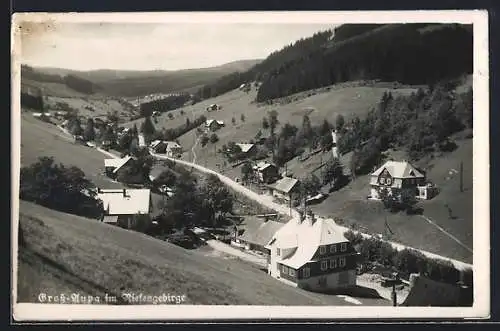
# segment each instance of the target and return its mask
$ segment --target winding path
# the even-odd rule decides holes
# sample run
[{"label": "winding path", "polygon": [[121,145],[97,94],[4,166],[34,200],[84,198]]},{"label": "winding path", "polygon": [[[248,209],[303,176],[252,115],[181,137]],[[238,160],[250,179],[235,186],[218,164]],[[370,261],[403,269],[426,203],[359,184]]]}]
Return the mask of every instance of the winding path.
[{"label": "winding path", "polygon": [[[163,155],[155,154],[151,154],[155,157],[161,159],[172,160],[180,164],[197,169],[198,171],[218,176],[221,181],[236,191],[259,203],[280,213],[284,214],[288,214],[294,218],[299,218],[299,213],[295,208],[290,209],[289,207],[276,203],[272,197],[272,196],[259,194],[249,189],[234,181],[228,177],[200,165],[185,161],[168,157]],[[399,251],[406,249],[410,249],[418,251],[430,258],[437,259],[446,260],[452,263],[458,270],[472,269],[472,265],[464,262],[453,259],[433,253],[423,250],[411,247],[398,243],[385,240],[381,240],[388,243],[395,249]],[[360,233],[364,238],[374,238],[375,236],[364,233],[358,231],[354,231],[346,227],[338,225],[338,226],[343,232],[352,231],[356,233]],[[323,218],[319,217],[317,218],[321,219]]]},{"label": "winding path", "polygon": [[[194,168],[201,172],[216,175],[224,183],[234,190],[261,204],[262,205],[283,214],[287,214],[294,218],[299,218],[299,212],[295,209],[276,203],[272,196],[259,194],[247,188],[227,177],[217,172],[192,162],[190,162],[161,155],[152,152],[151,155],[158,159],[170,160],[188,167]],[[472,265],[467,263],[429,252],[400,244],[393,241],[381,240],[390,244],[391,246],[399,251],[405,249],[412,249],[420,252],[429,258],[446,260],[452,263],[458,270],[472,269]],[[364,233],[358,231],[354,231],[348,228],[338,225],[339,229],[345,232],[350,231],[361,234],[365,238],[372,238],[375,236]],[[119,158],[119,156],[97,147],[96,150],[104,154],[113,158]],[[59,127],[64,133],[68,134],[68,132]]]}]

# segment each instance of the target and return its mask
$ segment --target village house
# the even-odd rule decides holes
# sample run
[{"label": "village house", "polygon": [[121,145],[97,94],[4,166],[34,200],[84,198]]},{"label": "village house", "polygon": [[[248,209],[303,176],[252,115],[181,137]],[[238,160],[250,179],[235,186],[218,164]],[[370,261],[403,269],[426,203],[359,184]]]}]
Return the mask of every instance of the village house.
[{"label": "village house", "polygon": [[298,194],[299,184],[299,180],[294,178],[288,177],[284,177],[273,183],[275,184],[267,185],[274,197],[287,202],[291,202],[294,194]]},{"label": "village house", "polygon": [[268,218],[261,218],[253,216],[249,217],[245,217],[243,224],[238,225],[244,227],[243,231],[236,231],[232,240],[231,244],[248,250],[258,251],[267,254],[270,252],[266,248],[266,246],[270,241],[275,233],[286,224],[271,220]]},{"label": "village house", "polygon": [[268,260],[268,274],[288,284],[308,290],[324,291],[356,286],[356,260],[358,254],[343,234],[343,232],[332,219],[316,219],[313,214],[296,219],[292,219],[277,231],[266,247],[270,253]]},{"label": "village house", "polygon": [[220,107],[216,104],[212,104],[205,109],[210,112],[212,111],[216,111],[220,109]]},{"label": "village house", "polygon": [[182,148],[177,142],[173,141],[169,141],[165,142],[167,143],[166,153],[168,157],[177,158],[181,157],[183,150]]},{"label": "village house", "polygon": [[224,122],[219,120],[211,119],[207,120],[206,119],[205,125],[207,129],[208,130],[212,131],[216,131],[222,127],[224,126]]},{"label": "village house", "polygon": [[249,158],[255,155],[257,150],[255,144],[243,143],[237,143],[236,145],[240,148],[241,152],[242,153],[246,156],[245,157]]},{"label": "village house", "polygon": [[115,179],[118,177],[118,173],[133,161],[132,157],[128,156],[120,159],[114,158],[110,159],[106,159],[104,160],[105,168],[105,172],[106,176],[111,177],[109,178]]},{"label": "village house", "polygon": [[431,185],[427,185],[425,174],[407,161],[391,161],[386,162],[371,174],[370,179],[370,198],[376,200],[380,200],[380,193],[382,189],[386,189],[388,194],[393,195],[398,195],[404,190],[414,193],[417,199],[431,199],[435,193],[434,189]]},{"label": "village house", "polygon": [[162,140],[155,140],[150,143],[149,148],[152,152],[160,154],[165,154],[167,149],[167,142]]},{"label": "village house", "polygon": [[258,180],[262,183],[269,184],[275,182],[279,177],[279,172],[278,168],[274,165],[270,163],[263,161],[261,161],[254,166],[253,169],[256,172]]},{"label": "village house", "polygon": [[133,228],[137,225],[138,215],[141,215],[143,220],[149,220],[149,215],[152,209],[152,203],[150,191],[149,189],[127,189],[98,189],[97,196],[103,203],[104,212],[101,221],[105,223],[117,225],[129,229]]}]

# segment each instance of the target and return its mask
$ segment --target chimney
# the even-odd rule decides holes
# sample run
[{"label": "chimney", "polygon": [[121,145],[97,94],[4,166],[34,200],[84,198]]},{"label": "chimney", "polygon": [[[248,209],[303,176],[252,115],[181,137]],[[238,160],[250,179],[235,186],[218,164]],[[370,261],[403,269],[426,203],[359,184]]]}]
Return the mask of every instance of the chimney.
[{"label": "chimney", "polygon": [[128,196],[126,194],[126,188],[123,188],[123,197],[124,197]]}]

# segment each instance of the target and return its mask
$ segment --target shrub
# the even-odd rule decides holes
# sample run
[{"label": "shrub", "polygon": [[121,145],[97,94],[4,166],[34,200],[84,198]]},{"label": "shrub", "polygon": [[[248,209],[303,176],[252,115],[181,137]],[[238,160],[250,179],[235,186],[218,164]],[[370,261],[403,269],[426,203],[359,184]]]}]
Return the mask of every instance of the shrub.
[{"label": "shrub", "polygon": [[216,133],[212,133],[209,139],[212,144],[216,143],[219,139]]}]

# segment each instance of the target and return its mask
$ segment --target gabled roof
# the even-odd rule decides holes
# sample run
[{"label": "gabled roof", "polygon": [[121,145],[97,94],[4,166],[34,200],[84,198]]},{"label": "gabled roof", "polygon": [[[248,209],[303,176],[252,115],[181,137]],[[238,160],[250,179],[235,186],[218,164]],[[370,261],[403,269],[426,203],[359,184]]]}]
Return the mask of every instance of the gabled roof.
[{"label": "gabled roof", "polygon": [[254,145],[255,144],[240,143],[235,144],[240,147],[240,148],[243,153],[247,153]]},{"label": "gabled roof", "polygon": [[397,178],[421,178],[425,177],[423,174],[407,161],[388,161],[371,174],[373,176],[378,176],[386,169],[392,177]]},{"label": "gabled roof", "polygon": [[154,140],[154,141],[150,143],[150,147],[153,148],[157,147],[159,144],[164,143],[162,140]]},{"label": "gabled roof", "polygon": [[296,251],[289,257],[279,262],[295,269],[299,268],[308,262],[311,261],[319,246],[348,242],[339,226],[335,223],[333,219],[324,219],[320,218],[313,222],[309,219],[300,222],[296,219],[292,219],[276,232],[268,244],[281,249],[292,248],[296,248]]},{"label": "gabled roof", "polygon": [[145,214],[149,214],[150,210],[150,189],[100,189],[97,194],[98,199],[102,200],[104,209],[107,215],[122,215]]},{"label": "gabled roof", "polygon": [[245,221],[246,227],[244,233],[238,237],[239,239],[249,243],[263,246],[267,245],[277,231],[285,225],[284,223],[268,220],[270,221],[266,221],[255,217],[245,217]]},{"label": "gabled roof", "polygon": [[115,158],[111,159],[104,159],[105,167],[112,167],[116,168],[112,171],[115,172],[116,172],[133,158],[129,156],[119,159]]},{"label": "gabled roof", "polygon": [[271,187],[278,191],[285,193],[289,193],[298,183],[298,180],[294,178],[288,177],[283,177],[274,184]]},{"label": "gabled roof", "polygon": [[177,142],[173,141],[168,141],[164,142],[167,144],[167,149],[169,150],[175,148],[182,148]]},{"label": "gabled roof", "polygon": [[253,167],[253,169],[258,171],[262,171],[271,166],[272,166],[276,167],[272,164],[264,161],[260,161],[262,162],[257,163],[257,165]]}]

